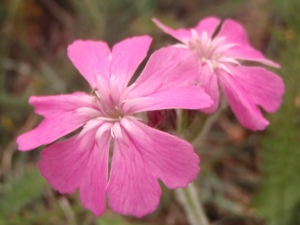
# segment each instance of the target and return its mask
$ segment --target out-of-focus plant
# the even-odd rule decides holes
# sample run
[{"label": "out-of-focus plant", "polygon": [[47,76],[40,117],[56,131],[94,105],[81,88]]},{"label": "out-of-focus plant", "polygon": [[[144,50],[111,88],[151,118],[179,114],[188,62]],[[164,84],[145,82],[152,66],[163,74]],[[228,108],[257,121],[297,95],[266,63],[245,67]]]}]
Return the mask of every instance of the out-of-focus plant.
[{"label": "out-of-focus plant", "polygon": [[[8,0],[0,2],[1,43],[0,62],[0,137],[0,155],[1,159],[0,166],[0,224],[81,224],[85,225],[96,224],[134,224],[108,211],[100,220],[83,210],[76,195],[62,197],[43,183],[41,176],[31,169],[32,164],[36,165],[38,152],[24,155],[15,152],[14,136],[23,129],[30,129],[37,124],[37,118],[29,114],[32,109],[27,104],[28,96],[32,94],[53,94],[85,89],[83,80],[73,74],[77,73],[65,55],[65,47],[75,39],[102,39],[112,44],[127,36],[150,33],[155,37],[153,47],[161,47],[166,40],[149,20],[154,14],[175,27],[192,25],[199,19],[211,14],[222,17],[235,16],[241,13],[241,6],[247,1],[243,0],[222,1],[218,0],[203,1],[185,0],[138,0],[111,1],[107,0],[86,0],[82,1],[72,0]],[[271,117],[272,124],[265,135],[263,143],[263,166],[266,176],[256,202],[257,212],[269,220],[271,224],[297,224],[299,212],[299,168],[297,164],[299,145],[299,107],[300,103],[298,67],[297,62],[300,49],[299,38],[300,32],[297,0],[282,1],[278,0],[268,1],[275,5],[278,13],[275,19],[278,27],[283,20],[284,28],[274,34],[278,51],[283,69],[281,73],[286,82],[287,90],[282,108],[278,113]],[[226,214],[243,216],[247,213],[240,203],[227,195],[226,189],[231,188],[235,193],[232,183],[224,183],[215,172],[215,166],[233,152],[239,156],[242,152],[239,147],[228,144],[226,135],[220,135],[219,130],[214,129],[209,136],[210,145],[220,149],[220,151],[201,150],[201,154],[210,154],[202,158],[202,171],[198,184],[202,185],[201,198],[205,204],[211,204]],[[161,206],[155,214],[143,220],[151,222],[152,217],[155,224],[174,224],[176,219],[179,225],[186,222],[180,207],[171,199],[172,193],[163,189],[164,193]],[[195,124],[203,124],[206,118],[195,118],[190,124],[186,138],[192,140],[201,127]],[[39,39],[30,33],[32,39],[26,39],[26,31],[36,31],[36,24],[44,25],[41,21],[47,22],[47,25],[38,27],[39,32],[47,32],[46,39]],[[55,27],[44,17],[26,18],[25,14],[51,14],[55,19]],[[40,41],[40,46],[33,48],[29,41]],[[21,88],[10,89],[12,83],[21,85]],[[16,187],[28,187],[28,182],[34,186],[31,190]],[[197,142],[197,150],[204,147]],[[225,219],[216,224],[227,224]],[[39,21],[31,27],[30,22]],[[60,38],[64,40],[56,44]]]},{"label": "out-of-focus plant", "polygon": [[300,191],[300,180],[299,176],[300,170],[300,142],[300,74],[299,76],[300,66],[299,62],[300,54],[300,17],[296,16],[300,8],[299,2],[296,0],[285,1],[273,0],[277,13],[275,20],[277,25],[282,24],[281,29],[274,32],[274,39],[278,47],[279,57],[282,67],[280,72],[286,83],[286,91],[281,109],[272,117],[273,124],[268,129],[269,133],[263,139],[262,153],[263,157],[262,168],[264,172],[265,178],[254,202],[258,213],[268,219],[268,224],[273,225],[277,225],[288,224],[292,225],[299,224],[299,218],[294,215],[299,215]]}]

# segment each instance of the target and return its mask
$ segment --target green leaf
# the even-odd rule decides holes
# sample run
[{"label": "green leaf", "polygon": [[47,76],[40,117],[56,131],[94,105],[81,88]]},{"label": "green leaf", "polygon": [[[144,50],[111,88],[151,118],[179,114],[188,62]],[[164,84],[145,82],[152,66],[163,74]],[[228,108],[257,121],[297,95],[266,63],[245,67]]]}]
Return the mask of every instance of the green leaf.
[{"label": "green leaf", "polygon": [[0,215],[6,215],[19,212],[21,208],[42,196],[44,185],[46,182],[40,174],[39,169],[35,169],[24,173],[22,176],[15,180],[8,181],[4,187],[4,191],[1,195],[0,208]]}]

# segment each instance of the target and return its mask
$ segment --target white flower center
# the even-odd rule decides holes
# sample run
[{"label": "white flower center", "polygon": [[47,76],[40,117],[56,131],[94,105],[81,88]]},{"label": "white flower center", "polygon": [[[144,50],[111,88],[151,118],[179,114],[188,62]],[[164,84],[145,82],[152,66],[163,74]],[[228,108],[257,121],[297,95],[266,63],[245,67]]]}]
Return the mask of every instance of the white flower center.
[{"label": "white flower center", "polygon": [[118,80],[112,75],[108,84],[101,76],[97,76],[97,82],[96,86],[91,93],[94,97],[93,102],[93,106],[89,107],[83,107],[76,110],[76,112],[89,117],[90,119],[84,126],[80,133],[80,137],[85,134],[91,130],[96,129],[95,140],[99,139],[103,133],[110,130],[112,138],[122,138],[121,121],[126,121],[126,118],[140,120],[139,118],[135,117],[130,114],[126,112],[126,109],[124,109],[124,105],[127,101],[126,97],[129,89],[127,88],[124,90],[119,91]]},{"label": "white flower center", "polygon": [[105,82],[101,77],[102,76],[97,76],[97,86],[93,89],[91,93],[94,97],[94,101],[97,103],[98,113],[97,117],[101,118],[102,120],[107,121],[115,122],[120,121],[120,119],[124,117],[124,114],[122,109],[120,106],[120,91],[117,85],[118,80],[113,76],[111,76],[108,86]]},{"label": "white flower center", "polygon": [[231,57],[226,57],[226,51],[238,45],[236,44],[227,44],[222,43],[227,37],[220,37],[212,39],[208,35],[206,31],[202,32],[200,37],[197,32],[193,29],[191,29],[192,36],[192,40],[191,40],[186,43],[187,47],[194,51],[198,57],[202,65],[206,63],[209,67],[212,73],[217,69],[222,69],[226,71],[231,74],[232,74],[230,70],[226,67],[226,63],[236,64],[240,64],[237,60]]}]

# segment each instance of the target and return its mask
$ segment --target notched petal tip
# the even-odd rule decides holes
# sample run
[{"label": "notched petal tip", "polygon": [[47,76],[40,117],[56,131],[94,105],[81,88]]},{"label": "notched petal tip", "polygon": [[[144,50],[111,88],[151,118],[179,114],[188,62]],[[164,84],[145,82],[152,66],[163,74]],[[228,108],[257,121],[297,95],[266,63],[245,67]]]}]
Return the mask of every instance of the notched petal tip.
[{"label": "notched petal tip", "polygon": [[98,216],[105,212],[106,204],[106,194],[105,196],[108,173],[108,157],[110,138],[109,132],[104,133],[99,141],[100,144],[96,146],[94,139],[96,128],[95,130],[87,134],[81,139],[79,145],[76,141],[78,134],[61,142],[58,142],[46,148],[41,154],[41,159],[39,163],[39,168],[43,176],[51,185],[55,189],[61,193],[71,193],[80,188],[80,198],[83,206]]},{"label": "notched petal tip", "polygon": [[[223,74],[219,77],[220,85],[227,100],[232,110],[241,124],[245,127],[251,130],[255,131],[260,130],[264,130],[269,123],[263,115],[258,107],[258,104],[267,111],[273,110],[278,104],[278,94],[276,91],[277,81],[277,77],[273,74],[265,69],[261,68],[249,67],[244,67],[240,66],[235,71],[235,76],[233,77],[228,74]],[[275,80],[275,83],[271,82]]]},{"label": "notched petal tip", "polygon": [[214,33],[219,25],[221,21],[221,19],[217,17],[213,16],[209,16],[211,17],[208,17],[201,19],[198,23],[193,29],[195,29],[197,32],[200,37],[204,31],[205,32],[206,32],[209,37],[211,38]]},{"label": "notched petal tip", "polygon": [[67,55],[74,65],[82,75],[88,82],[93,89],[96,85],[96,76],[99,75],[103,76],[105,80],[109,79],[110,60],[109,59],[111,53],[110,49],[106,43],[102,41],[82,40],[77,40],[68,46],[67,51]]},{"label": "notched petal tip", "polygon": [[92,40],[84,40],[78,39],[80,40],[76,40],[72,42],[72,43],[68,45],[67,50],[68,52],[72,52],[74,50],[79,47],[82,47],[82,45],[96,44],[101,43],[105,45],[107,45],[107,43],[103,41],[99,40],[96,41]]},{"label": "notched petal tip", "polygon": [[141,36],[135,36],[121,41],[115,44],[112,50],[111,61],[110,71],[113,76],[115,76],[118,81],[115,86],[118,88],[121,93],[127,86],[131,78],[136,70],[140,64],[145,58],[150,47],[152,40],[151,36],[146,35]]}]

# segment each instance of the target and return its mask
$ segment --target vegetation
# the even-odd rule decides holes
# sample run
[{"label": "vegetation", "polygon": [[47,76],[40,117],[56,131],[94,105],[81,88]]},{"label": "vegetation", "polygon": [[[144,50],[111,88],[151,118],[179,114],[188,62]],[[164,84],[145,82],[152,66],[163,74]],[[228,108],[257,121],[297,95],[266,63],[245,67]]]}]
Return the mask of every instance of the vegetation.
[{"label": "vegetation", "polygon": [[[28,103],[29,95],[49,95],[79,91],[90,91],[87,84],[72,65],[66,55],[66,46],[76,39],[101,39],[112,45],[125,37],[143,34],[150,34],[154,39],[149,55],[156,49],[175,42],[172,38],[162,33],[150,19],[155,17],[172,27],[190,27],[206,16],[213,15],[223,18],[233,18],[241,22],[246,28],[253,46],[281,64],[282,68],[275,71],[282,76],[286,85],[286,91],[281,108],[278,112],[268,117],[271,123],[266,131],[253,133],[240,126],[228,107],[224,109],[200,142],[193,142],[201,158],[201,173],[195,183],[206,213],[213,225],[291,225],[300,224],[300,135],[300,63],[300,21],[298,0],[205,0],[201,1],[189,0],[123,0],[119,1],[109,0],[25,0],[2,0],[0,4],[0,166],[0,225],[76,224],[81,225],[148,225],[155,224],[178,225],[188,224],[187,216],[175,197],[174,192],[163,187],[163,196],[158,209],[152,214],[140,219],[115,214],[108,208],[106,213],[98,218],[82,207],[77,192],[71,195],[62,195],[52,189],[40,174],[37,165],[41,148],[28,152],[18,152],[15,140],[18,135],[35,127],[42,119],[33,113],[33,109]],[[200,128],[194,124],[203,124],[206,119],[195,112],[184,111],[182,117],[186,119],[186,139],[193,140]],[[174,128],[168,121],[176,117],[172,111],[162,112],[164,120],[158,127],[165,130]]]}]

